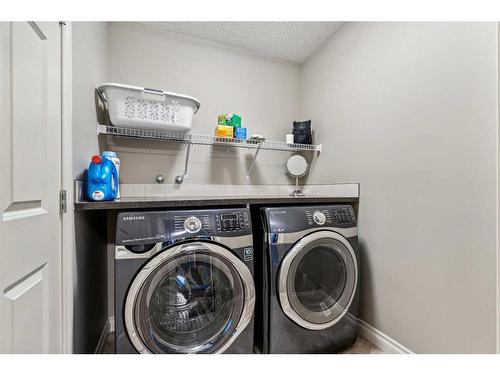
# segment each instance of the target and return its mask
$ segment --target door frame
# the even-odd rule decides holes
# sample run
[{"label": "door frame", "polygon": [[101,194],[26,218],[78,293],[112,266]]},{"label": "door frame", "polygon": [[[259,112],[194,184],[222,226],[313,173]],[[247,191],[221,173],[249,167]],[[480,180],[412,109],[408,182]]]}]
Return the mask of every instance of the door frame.
[{"label": "door frame", "polygon": [[496,240],[496,279],[497,283],[496,292],[496,353],[500,355],[500,185],[499,181],[500,171],[500,100],[500,22],[497,22],[497,67],[497,129],[496,156],[497,156],[496,163],[497,168],[496,175],[496,190],[497,194],[496,201],[496,227],[497,231]]},{"label": "door frame", "polygon": [[66,192],[66,212],[61,211],[62,239],[61,237],[62,287],[62,352],[69,354],[73,353],[73,301],[74,293],[73,289],[75,249],[74,220],[73,158],[72,85],[72,26],[71,22],[65,21],[60,21],[61,31],[61,125],[61,190]]}]

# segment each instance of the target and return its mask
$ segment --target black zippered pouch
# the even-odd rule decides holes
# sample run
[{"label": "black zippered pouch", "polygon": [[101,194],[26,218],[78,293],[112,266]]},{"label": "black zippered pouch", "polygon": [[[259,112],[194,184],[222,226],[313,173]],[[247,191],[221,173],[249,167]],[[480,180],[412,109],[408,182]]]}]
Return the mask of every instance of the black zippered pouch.
[{"label": "black zippered pouch", "polygon": [[303,144],[312,144],[311,124],[311,120],[306,120],[308,121],[303,121],[299,122],[295,121],[293,123],[293,127],[294,143]]}]

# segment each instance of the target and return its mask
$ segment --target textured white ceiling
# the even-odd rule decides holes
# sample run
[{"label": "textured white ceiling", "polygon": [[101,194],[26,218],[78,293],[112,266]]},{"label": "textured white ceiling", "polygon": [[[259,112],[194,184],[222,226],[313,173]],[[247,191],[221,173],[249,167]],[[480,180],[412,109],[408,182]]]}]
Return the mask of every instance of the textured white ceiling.
[{"label": "textured white ceiling", "polygon": [[141,22],[145,25],[165,30],[215,42],[267,56],[275,57],[301,63],[311,55],[337,31],[342,27],[343,22]]}]

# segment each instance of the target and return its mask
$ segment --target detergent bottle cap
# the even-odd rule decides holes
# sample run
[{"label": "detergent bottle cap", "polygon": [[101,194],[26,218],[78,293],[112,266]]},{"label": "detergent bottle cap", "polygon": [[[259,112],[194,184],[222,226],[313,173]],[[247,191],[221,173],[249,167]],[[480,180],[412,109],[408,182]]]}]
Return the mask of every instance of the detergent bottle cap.
[{"label": "detergent bottle cap", "polygon": [[117,157],[117,156],[116,152],[112,151],[103,151],[101,154],[101,156],[108,157]]},{"label": "detergent bottle cap", "polygon": [[92,156],[92,163],[96,164],[100,164],[102,161],[102,157],[99,155],[96,155]]}]

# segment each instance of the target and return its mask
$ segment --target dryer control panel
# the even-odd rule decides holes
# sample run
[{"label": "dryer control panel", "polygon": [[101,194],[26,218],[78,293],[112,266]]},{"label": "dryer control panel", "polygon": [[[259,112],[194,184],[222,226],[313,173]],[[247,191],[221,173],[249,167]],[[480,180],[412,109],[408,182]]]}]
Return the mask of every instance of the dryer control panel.
[{"label": "dryer control panel", "polygon": [[354,211],[349,205],[348,207],[344,207],[334,208],[332,210],[332,214],[335,224],[340,225],[346,225],[355,224],[356,222]]},{"label": "dryer control panel", "polygon": [[264,209],[268,229],[270,233],[288,233],[297,232],[313,228],[347,228],[356,227],[356,219],[355,212],[352,206],[348,205],[331,205],[327,206],[300,206],[290,207],[268,208]]}]

